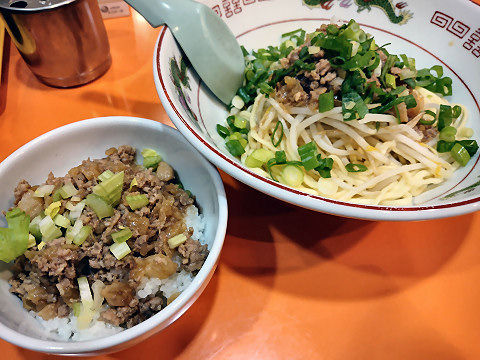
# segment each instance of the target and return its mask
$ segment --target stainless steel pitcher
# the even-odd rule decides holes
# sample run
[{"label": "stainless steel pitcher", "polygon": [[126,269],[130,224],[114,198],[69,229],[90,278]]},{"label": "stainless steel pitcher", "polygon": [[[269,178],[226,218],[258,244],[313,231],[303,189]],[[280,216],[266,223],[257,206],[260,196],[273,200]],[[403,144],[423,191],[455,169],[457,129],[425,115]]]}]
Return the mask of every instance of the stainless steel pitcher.
[{"label": "stainless steel pitcher", "polygon": [[0,20],[4,21],[9,34],[23,58],[37,78],[48,85],[59,87],[68,87],[77,86],[92,81],[106,72],[111,64],[110,48],[105,28],[102,19],[97,0],[0,0]]}]

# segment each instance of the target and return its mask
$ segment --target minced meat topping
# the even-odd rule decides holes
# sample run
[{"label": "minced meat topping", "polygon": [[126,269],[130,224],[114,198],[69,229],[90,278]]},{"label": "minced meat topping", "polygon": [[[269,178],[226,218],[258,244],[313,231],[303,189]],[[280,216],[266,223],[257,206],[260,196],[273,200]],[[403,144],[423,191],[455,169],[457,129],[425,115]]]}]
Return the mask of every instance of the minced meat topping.
[{"label": "minced meat topping", "polygon": [[[95,208],[86,205],[78,218],[83,226],[92,230],[80,245],[73,243],[64,228],[59,237],[47,241],[37,238],[25,253],[15,260],[14,274],[10,281],[11,291],[21,299],[25,308],[36,312],[44,319],[68,316],[80,301],[78,278],[86,277],[90,286],[94,283],[101,284],[101,297],[105,299],[99,319],[121,327],[131,327],[148,318],[166,306],[169,300],[160,290],[144,298],[137,297],[136,292],[148,278],[166,279],[182,269],[193,274],[200,269],[208,255],[207,246],[192,238],[194,230],[186,226],[185,219],[187,208],[194,205],[194,198],[180,185],[173,168],[162,160],[149,169],[135,163],[136,150],[129,145],[106,150],[107,157],[95,160],[87,159],[80,165],[71,169],[65,177],[55,177],[51,172],[44,185],[32,186],[25,180],[21,180],[14,192],[16,207],[22,210],[33,219],[37,217],[43,218],[51,205],[58,201],[57,214],[68,218],[72,208],[86,198],[100,182],[99,176],[109,170],[111,174],[124,173],[121,197],[118,204],[113,205],[113,215],[99,218]],[[130,251],[126,256],[118,257],[112,252],[112,234],[129,229],[132,235],[125,241]],[[72,184],[77,192],[73,197],[58,197],[58,190],[66,184]],[[146,205],[133,209],[127,198],[134,195],[146,197]],[[172,249],[167,241],[180,233],[185,236],[185,242]],[[53,185],[54,189],[47,195],[40,197],[34,191],[45,185]]]}]

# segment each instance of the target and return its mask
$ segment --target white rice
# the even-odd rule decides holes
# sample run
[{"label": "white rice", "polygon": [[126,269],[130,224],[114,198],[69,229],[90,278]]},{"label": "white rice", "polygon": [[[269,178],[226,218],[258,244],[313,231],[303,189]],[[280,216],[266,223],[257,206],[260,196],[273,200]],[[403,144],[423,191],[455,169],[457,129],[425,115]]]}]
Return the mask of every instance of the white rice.
[{"label": "white rice", "polygon": [[114,326],[110,324],[98,320],[100,312],[96,313],[90,327],[85,329],[77,329],[77,318],[71,313],[69,317],[61,318],[57,317],[50,320],[45,320],[39,316],[33,310],[29,313],[36,318],[44,328],[48,334],[48,337],[56,340],[67,341],[84,341],[101,337],[109,336],[117,333],[123,330],[123,328]]},{"label": "white rice", "polygon": [[[97,312],[89,328],[80,330],[76,326],[77,318],[71,313],[69,317],[63,318],[54,318],[50,320],[44,320],[34,312],[29,312],[42,326],[47,331],[47,336],[53,339],[63,341],[81,341],[113,335],[123,330],[123,328],[114,326],[110,324],[98,320],[100,312]],[[192,274],[184,270],[182,270],[165,279],[160,279],[154,278],[146,279],[140,287],[136,294],[139,299],[143,299],[149,295],[157,293],[160,290],[167,299],[173,295],[181,292],[187,288],[194,278]],[[202,215],[198,213],[198,210],[193,204],[187,208],[185,222],[187,228],[193,228],[194,232],[192,236],[193,240],[199,240],[202,244],[206,244],[203,235],[205,225],[205,221]],[[178,263],[180,259],[172,259]],[[105,309],[105,306],[101,311]]]}]

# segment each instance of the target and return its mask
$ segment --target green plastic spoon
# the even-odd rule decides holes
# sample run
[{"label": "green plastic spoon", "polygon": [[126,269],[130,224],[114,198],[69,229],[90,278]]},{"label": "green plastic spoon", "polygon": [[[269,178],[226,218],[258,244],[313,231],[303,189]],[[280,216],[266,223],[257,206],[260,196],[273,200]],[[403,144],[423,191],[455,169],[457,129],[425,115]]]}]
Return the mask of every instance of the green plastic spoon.
[{"label": "green plastic spoon", "polygon": [[242,78],[244,70],[244,63],[242,51],[234,35],[228,27],[215,12],[205,5],[191,0],[124,0],[141,14],[149,23],[153,27],[158,27],[165,24],[168,26],[200,77],[214,94],[225,104],[229,104],[234,96],[237,90],[242,84]]}]

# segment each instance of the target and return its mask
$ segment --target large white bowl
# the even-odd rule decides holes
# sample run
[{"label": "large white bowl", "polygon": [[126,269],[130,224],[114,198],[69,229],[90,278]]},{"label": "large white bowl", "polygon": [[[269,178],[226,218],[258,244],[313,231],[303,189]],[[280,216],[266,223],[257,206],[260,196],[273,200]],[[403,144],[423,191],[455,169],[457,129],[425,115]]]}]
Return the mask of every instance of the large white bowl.
[{"label": "large white bowl", "polygon": [[[42,135],[20,148],[0,164],[0,209],[7,209],[13,205],[13,190],[20,179],[25,179],[34,185],[43,182],[51,170],[58,176],[63,176],[70,169],[88,157],[95,158],[104,157],[105,150],[111,147],[127,144],[139,149],[148,148],[156,149],[163,157],[177,171],[184,186],[195,194],[197,201],[206,220],[205,237],[210,252],[203,266],[190,285],[172,303],[155,315],[138,325],[114,335],[93,340],[78,342],[64,342],[49,340],[40,324],[24,310],[20,300],[8,292],[9,284],[4,280],[0,280],[0,337],[16,345],[33,350],[50,353],[76,355],[117,351],[143,340],[171,324],[183,314],[199,296],[208,283],[215,269],[223,243],[227,221],[227,204],[223,184],[217,170],[209,163],[173,128],[153,121],[137,118],[116,116],[86,120],[67,125]],[[0,222],[0,226],[6,226],[4,218]],[[9,266],[3,266],[1,271]]]},{"label": "large white bowl", "polygon": [[[359,0],[328,0],[323,6],[311,7],[304,4],[302,0],[245,0],[216,2],[203,0],[223,18],[246,49],[255,49],[279,42],[280,34],[300,28],[311,32],[333,16],[347,21],[353,18],[375,36],[378,44],[392,43],[388,49],[395,53],[405,53],[415,57],[420,68],[437,64],[443,65],[446,74],[452,78],[454,83],[453,101],[465,104],[470,111],[469,126],[474,129],[476,140],[480,139],[480,109],[479,105],[480,89],[480,31],[478,21],[480,17],[480,7],[469,0],[378,1],[369,7],[369,1]],[[216,124],[224,122],[228,111],[202,84],[193,70],[187,69],[186,74],[182,74],[180,63],[182,54],[170,31],[165,27],[160,33],[154,55],[153,66],[156,87],[166,111],[178,129],[200,152],[221,169],[248,185],[274,197],[304,207],[319,211],[350,217],[383,220],[423,220],[458,215],[478,210],[480,197],[478,155],[466,167],[457,171],[454,176],[442,185],[415,199],[415,205],[407,207],[392,207],[357,205],[306,194],[255,174],[229,154],[215,128]]]}]

